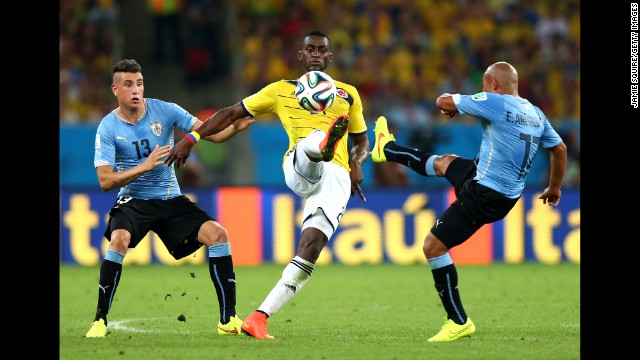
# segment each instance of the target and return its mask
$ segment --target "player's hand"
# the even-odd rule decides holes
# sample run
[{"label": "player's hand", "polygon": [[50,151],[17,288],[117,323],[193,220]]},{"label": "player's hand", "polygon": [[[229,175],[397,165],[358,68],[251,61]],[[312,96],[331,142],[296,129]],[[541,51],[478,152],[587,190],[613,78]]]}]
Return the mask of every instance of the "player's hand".
[{"label": "player's hand", "polygon": [[145,172],[151,171],[157,167],[164,164],[165,162],[164,158],[167,156],[171,149],[170,145],[165,145],[161,147],[157,145],[144,162],[142,163],[145,168]]},{"label": "player's hand", "polygon": [[249,127],[249,126],[255,122],[255,118],[254,118],[250,116],[248,116],[238,119],[233,122],[233,125],[238,132],[242,131]]},{"label": "player's hand", "polygon": [[360,186],[360,184],[364,178],[361,165],[356,162],[358,161],[350,161],[350,167],[351,169],[349,174],[351,181],[351,195],[352,199],[355,195],[356,190],[357,191],[361,199],[366,202],[366,199]]},{"label": "player's hand", "polygon": [[457,112],[450,111],[440,110],[440,112],[448,118],[452,120],[456,113]]},{"label": "player's hand", "polygon": [[554,207],[558,205],[561,197],[561,193],[560,189],[552,189],[548,187],[544,190],[544,191],[538,198],[543,200],[543,203]]},{"label": "player's hand", "polygon": [[164,163],[171,167],[175,160],[175,165],[178,169],[182,167],[185,163],[190,153],[191,149],[193,145],[190,141],[185,138],[183,138],[176,143],[169,153]]}]

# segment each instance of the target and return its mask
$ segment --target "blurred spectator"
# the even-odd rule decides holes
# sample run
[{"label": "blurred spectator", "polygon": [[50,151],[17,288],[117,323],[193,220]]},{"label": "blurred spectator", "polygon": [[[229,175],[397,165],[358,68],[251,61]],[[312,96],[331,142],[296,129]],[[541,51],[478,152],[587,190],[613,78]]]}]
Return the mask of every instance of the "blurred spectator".
[{"label": "blurred spectator", "polygon": [[[547,91],[548,87],[547,80],[544,73],[537,71],[532,74],[531,79],[528,83],[529,83],[529,95],[528,99],[532,102],[536,104],[549,117],[552,113],[554,103],[553,99]],[[551,117],[549,121],[552,121]]]},{"label": "blurred spectator", "polygon": [[287,11],[282,14],[283,16],[280,27],[281,31],[279,36],[283,42],[299,42],[298,38],[298,34],[302,33],[308,25],[308,20],[305,14],[305,10],[302,4],[294,1],[292,2]]},{"label": "blurred spectator", "polygon": [[447,92],[453,94],[457,93],[462,94],[473,94],[482,91],[482,81],[475,82],[471,81],[469,68],[466,61],[459,58],[451,48],[447,52],[452,60],[445,63],[442,70],[443,74],[447,74],[441,83],[439,84],[437,92],[441,94]]},{"label": "blurred spectator", "polygon": [[565,183],[567,187],[580,187],[580,140],[578,131],[574,128],[572,128],[560,133],[560,134],[567,147],[567,154],[568,158],[567,167],[565,178]]},{"label": "blurred spectator", "polygon": [[469,42],[477,42],[486,37],[494,36],[497,29],[497,23],[496,18],[498,14],[491,11],[486,0],[468,0],[465,5],[460,7],[458,14],[458,20],[460,23],[460,34],[465,35],[461,38]]},{"label": "blurred spectator", "polygon": [[543,15],[540,17],[535,25],[534,30],[540,44],[540,48],[544,56],[547,56],[552,50],[553,45],[552,42],[552,38],[556,36],[563,38],[569,34],[569,21],[567,17],[560,12],[560,2],[549,1],[547,7],[547,11],[543,12]]},{"label": "blurred spectator", "polygon": [[399,126],[416,128],[417,127],[433,127],[433,120],[430,111],[419,105],[418,101],[419,95],[416,93],[409,90],[404,90],[401,95],[401,102],[393,106],[386,111],[385,115],[389,121]]},{"label": "blurred spectator", "polygon": [[116,36],[114,34],[117,30],[117,26],[119,23],[119,13],[114,4],[114,0],[97,0],[94,6],[87,11],[87,23],[97,29],[100,34],[99,40],[101,40],[100,47],[105,46],[109,47],[109,51],[113,51],[113,43]]},{"label": "blurred spectator", "polygon": [[[522,78],[521,95],[538,104],[554,125],[566,121],[580,121],[580,1],[518,0],[381,0],[359,1],[320,0],[306,1],[266,0],[262,1],[242,0],[222,2],[218,0],[146,0],[149,11],[144,16],[159,16],[157,25],[169,31],[156,34],[153,40],[163,45],[152,47],[150,55],[173,60],[183,55],[185,62],[173,65],[179,70],[186,69],[185,89],[175,89],[187,94],[196,86],[209,85],[227,89],[241,88],[243,93],[255,92],[267,83],[283,78],[294,79],[298,76],[294,63],[297,59],[280,54],[297,54],[286,49],[300,45],[293,41],[304,32],[320,28],[332,38],[335,62],[328,73],[357,86],[363,102],[364,114],[370,124],[381,114],[418,112],[405,118],[420,118],[423,109],[441,126],[449,124],[432,110],[435,96],[443,92],[473,93],[481,90],[482,75],[489,64],[505,60],[517,65]],[[117,35],[123,16],[142,16],[138,13],[119,13],[118,6],[131,3],[113,0],[65,0],[60,3],[60,116],[62,122],[99,122],[98,115],[116,107],[113,94],[91,84],[111,81],[109,59],[123,49]],[[228,149],[223,146],[200,158],[206,182],[224,183],[229,177],[223,174]],[[443,139],[433,132],[416,131],[410,134],[423,139],[410,141],[423,147],[430,142],[441,146]],[[407,93],[416,94],[412,105],[402,111]],[[242,43],[229,43],[229,31],[237,33]],[[228,19],[228,5],[233,6],[238,21]],[[241,63],[233,66],[231,52],[237,52]],[[195,103],[204,107],[210,98],[193,99]],[[165,13],[171,14],[169,21],[159,24]],[[428,134],[436,136],[430,140],[423,140]]]},{"label": "blurred spectator", "polygon": [[230,50],[225,44],[224,7],[219,0],[187,0],[185,14],[186,31],[185,42],[185,58],[186,82],[188,86],[207,84],[217,78],[225,78],[230,68]]},{"label": "blurred spectator", "polygon": [[[198,142],[198,146],[193,149],[188,159],[190,159],[193,154],[197,153],[196,159],[198,162],[202,181],[199,186],[212,187],[231,183],[230,142],[215,143],[207,141]],[[214,107],[207,106],[195,114],[201,121],[205,121],[217,111]]]},{"label": "blurred spectator", "polygon": [[116,48],[119,40],[119,12],[114,0],[69,0],[60,3],[60,45],[59,49],[60,83],[60,118],[61,122],[76,123],[84,122],[97,123],[101,120],[103,114],[113,109],[117,106],[113,95],[108,87],[94,86],[98,84],[111,84],[111,58],[118,49]]},{"label": "blurred spectator", "polygon": [[500,24],[496,30],[497,37],[501,44],[505,46],[533,40],[535,39],[534,28],[525,19],[525,14],[523,8],[517,4],[509,5],[504,9],[504,14]]},{"label": "blurred spectator", "polygon": [[[243,90],[254,91],[264,84],[282,77],[294,79],[297,74],[290,73],[294,59],[277,56],[296,43],[290,40],[303,32],[319,27],[331,35],[339,61],[333,68],[334,75],[352,83],[360,89],[366,116],[371,109],[373,119],[384,108],[396,103],[402,91],[418,89],[423,97],[432,98],[443,88],[454,85],[464,89],[470,84],[477,88],[486,66],[496,61],[508,60],[519,64],[524,77],[538,68],[547,79],[554,70],[545,66],[550,63],[563,71],[545,83],[541,91],[552,95],[552,120],[579,117],[579,71],[572,85],[565,69],[568,63],[575,64],[580,48],[580,0],[553,2],[546,0],[509,0],[351,1],[311,1],[306,2],[275,0],[256,1],[242,0],[233,2],[238,18],[238,27],[230,30],[223,3],[216,0],[146,0],[149,12],[157,26],[153,54],[158,61],[163,61],[168,50],[173,61],[185,55],[187,74],[186,87],[218,80],[233,81],[229,54],[237,44],[227,44],[225,31],[238,31],[243,41],[242,68],[244,79]],[[84,121],[84,115],[91,112],[93,96],[85,97],[79,89],[88,62],[105,63],[103,54],[110,58],[117,44],[111,33],[119,17],[115,0],[67,0],[60,3],[61,41],[61,114],[71,121]],[[65,36],[74,47],[63,60],[62,46]],[[459,66],[460,59],[469,67],[460,72],[442,71],[450,66]],[[319,15],[333,20],[325,24],[318,25]],[[457,78],[443,78],[446,73],[457,74]],[[219,86],[236,86],[236,82]],[[102,94],[109,101],[113,100],[107,94]]]},{"label": "blurred spectator", "polygon": [[[374,164],[373,168],[374,170],[374,179],[376,187],[391,187],[400,188],[409,186],[409,176],[407,167],[399,163],[390,161],[388,162]],[[391,133],[397,133],[397,127],[393,122],[389,121],[388,124],[388,128]]]},{"label": "blurred spectator", "polygon": [[435,146],[436,135],[435,124],[435,120],[428,109],[420,105],[418,101],[418,93],[405,90],[402,95],[402,102],[392,107],[386,112],[383,113],[390,123],[410,130],[410,134],[408,138],[408,145],[418,147],[432,153]]},{"label": "blurred spectator", "polygon": [[[241,28],[245,39],[259,33],[278,34],[292,36],[295,31],[304,31],[314,26],[318,14],[327,14],[334,21],[323,26],[335,39],[334,50],[340,53],[340,60],[331,71],[355,84],[361,91],[366,116],[370,109],[372,118],[396,103],[404,90],[419,90],[425,98],[432,98],[446,87],[448,92],[472,93],[480,89],[481,77],[488,65],[501,60],[517,61],[524,75],[540,67],[545,77],[550,69],[544,68],[545,52],[554,47],[552,34],[563,34],[565,40],[579,45],[579,0],[567,0],[566,4],[542,0],[511,0],[499,1],[477,0],[452,2],[443,0],[419,1],[332,1],[329,8],[321,1],[287,3],[296,8],[290,14],[280,1],[268,1],[259,9],[270,9],[256,12],[256,5],[249,1],[241,1],[238,5],[239,17],[252,22]],[[258,66],[254,51],[244,53],[250,71],[244,72],[249,89],[260,88],[263,83],[275,80]],[[575,106],[563,107],[552,104],[552,108],[559,110],[552,115],[560,119],[575,117]],[[542,91],[553,94],[568,86],[566,82],[545,81]],[[551,102],[578,103],[578,96],[574,90],[564,98],[552,96]],[[268,54],[259,60],[266,65],[275,55]],[[259,44],[265,44],[269,38],[261,35]],[[571,59],[560,59],[563,64]],[[443,79],[444,74],[452,75]]]},{"label": "blurred spectator", "polygon": [[182,60],[184,51],[182,27],[182,21],[181,17],[185,6],[185,0],[147,0],[147,8],[152,17],[154,29],[153,42],[154,42],[153,53],[153,59],[155,63],[164,63],[167,58],[171,61],[178,62]]}]

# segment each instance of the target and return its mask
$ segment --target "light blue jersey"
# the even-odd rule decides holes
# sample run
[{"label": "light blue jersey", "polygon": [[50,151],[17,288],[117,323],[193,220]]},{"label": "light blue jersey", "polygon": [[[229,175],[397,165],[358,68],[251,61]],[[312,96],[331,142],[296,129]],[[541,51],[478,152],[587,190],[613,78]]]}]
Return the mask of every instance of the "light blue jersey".
[{"label": "light blue jersey", "polygon": [[[177,104],[150,98],[145,98],[145,112],[135,126],[119,117],[115,110],[106,115],[101,121],[98,127],[95,142],[94,167],[103,166],[112,166],[118,172],[127,170],[145,161],[156,145],[163,146],[169,144],[173,147],[174,141],[174,127],[180,128],[187,133],[198,119]],[[161,165],[149,172],[145,173],[129,184],[120,189],[118,196],[126,195],[139,199],[168,199],[181,194],[174,168],[172,163],[172,166]]]},{"label": "light blue jersey", "polygon": [[553,128],[547,118],[539,108],[531,104],[528,100],[510,95],[503,95],[485,92],[472,95],[453,94],[452,98],[460,115],[467,114],[481,119],[483,137],[477,157],[477,172],[474,178],[481,184],[501,193],[510,198],[518,198],[524,189],[526,177],[532,165],[540,145],[545,148],[551,148],[561,143],[562,139]]}]

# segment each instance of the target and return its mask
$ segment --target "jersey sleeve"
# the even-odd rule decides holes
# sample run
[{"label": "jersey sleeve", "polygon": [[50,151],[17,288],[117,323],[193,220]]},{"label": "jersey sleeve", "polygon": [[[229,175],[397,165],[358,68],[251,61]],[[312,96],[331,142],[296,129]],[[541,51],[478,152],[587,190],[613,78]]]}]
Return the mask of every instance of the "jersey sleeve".
[{"label": "jersey sleeve", "polygon": [[537,110],[543,118],[544,122],[544,128],[542,136],[540,140],[540,144],[545,148],[550,148],[554,147],[564,141],[562,139],[560,136],[552,126],[549,121],[547,117],[541,112],[543,111]]},{"label": "jersey sleeve", "polygon": [[273,82],[255,93],[243,99],[242,104],[245,109],[250,115],[254,117],[261,114],[276,112],[277,99],[278,99],[277,93],[278,82]]},{"label": "jersey sleeve", "polygon": [[503,118],[499,115],[504,111],[504,100],[498,95],[485,92],[481,92],[473,95],[452,94],[452,98],[457,108],[460,115],[464,115],[466,114],[491,121]]},{"label": "jersey sleeve", "polygon": [[166,102],[165,106],[170,115],[170,118],[174,119],[174,126],[188,133],[198,119],[198,118],[193,115],[179,105],[175,103]]},{"label": "jersey sleeve", "polygon": [[355,87],[350,87],[349,91],[354,100],[352,105],[349,110],[349,116],[350,120],[349,131],[350,134],[358,134],[363,133],[367,131],[367,127],[365,119],[363,113],[363,107],[361,99],[357,90]]},{"label": "jersey sleeve", "polygon": [[105,166],[115,166],[115,145],[114,132],[106,126],[104,119],[99,125],[97,129],[95,140],[94,167]]}]

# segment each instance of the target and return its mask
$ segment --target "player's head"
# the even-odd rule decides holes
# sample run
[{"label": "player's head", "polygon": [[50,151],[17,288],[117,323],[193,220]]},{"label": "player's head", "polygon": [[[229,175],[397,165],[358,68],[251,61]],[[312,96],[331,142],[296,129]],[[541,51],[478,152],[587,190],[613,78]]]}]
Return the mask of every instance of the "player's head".
[{"label": "player's head", "polygon": [[483,91],[488,92],[518,96],[518,74],[515,68],[507,62],[496,62],[488,67],[484,74],[482,82],[483,84]]},{"label": "player's head", "polygon": [[142,104],[142,100],[144,96],[144,85],[141,66],[134,60],[130,59],[125,59],[116,63],[112,70],[113,76],[112,91],[117,98],[120,106],[129,106],[134,107]]},{"label": "player's head", "polygon": [[306,34],[302,40],[301,49],[298,53],[298,60],[302,61],[305,71],[317,70],[324,71],[332,60],[331,45],[330,39],[322,32],[315,30]]}]

